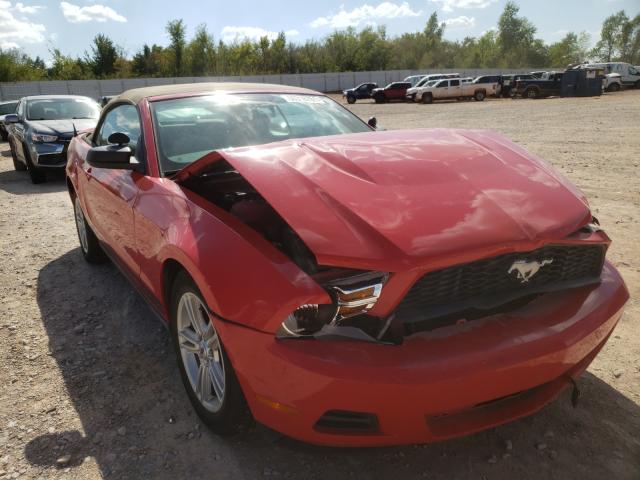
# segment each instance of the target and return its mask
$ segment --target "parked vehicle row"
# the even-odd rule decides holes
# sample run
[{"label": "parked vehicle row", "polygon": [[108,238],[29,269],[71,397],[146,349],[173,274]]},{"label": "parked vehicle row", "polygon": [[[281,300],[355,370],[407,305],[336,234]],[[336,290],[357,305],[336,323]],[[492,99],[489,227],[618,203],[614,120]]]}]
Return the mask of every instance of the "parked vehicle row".
[{"label": "parked vehicle row", "polygon": [[[413,75],[405,78],[402,82],[393,82],[380,89],[376,83],[364,83],[353,88],[343,91],[343,95],[351,105],[360,99],[372,98],[378,103],[401,100],[406,100],[427,103],[440,99],[467,98],[483,99],[487,96],[538,98],[561,95],[563,72],[534,71],[529,73],[521,74],[483,75],[472,80],[460,78],[459,73]],[[602,88],[608,92],[616,92],[624,86],[640,88],[640,68],[620,62],[586,64],[574,67],[585,69],[606,71],[602,83]],[[468,83],[484,86],[475,88],[462,86]],[[439,83],[433,81],[446,79],[450,81]]]}]

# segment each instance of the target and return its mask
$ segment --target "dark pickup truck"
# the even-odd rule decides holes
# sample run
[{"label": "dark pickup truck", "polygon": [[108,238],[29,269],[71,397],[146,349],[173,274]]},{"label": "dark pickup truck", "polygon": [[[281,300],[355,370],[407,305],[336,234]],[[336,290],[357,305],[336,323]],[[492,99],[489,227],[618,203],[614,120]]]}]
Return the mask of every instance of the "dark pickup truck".
[{"label": "dark pickup truck", "polygon": [[563,72],[550,72],[542,77],[544,78],[521,79],[515,81],[515,85],[511,89],[511,96],[514,97],[520,96],[524,98],[528,98],[533,99],[551,96],[560,96],[561,91]]},{"label": "dark pickup truck", "polygon": [[346,97],[348,103],[351,104],[355,103],[359,99],[365,99],[372,98],[372,91],[378,87],[377,83],[372,82],[368,82],[359,85],[356,87],[349,89],[343,91],[343,97]]}]

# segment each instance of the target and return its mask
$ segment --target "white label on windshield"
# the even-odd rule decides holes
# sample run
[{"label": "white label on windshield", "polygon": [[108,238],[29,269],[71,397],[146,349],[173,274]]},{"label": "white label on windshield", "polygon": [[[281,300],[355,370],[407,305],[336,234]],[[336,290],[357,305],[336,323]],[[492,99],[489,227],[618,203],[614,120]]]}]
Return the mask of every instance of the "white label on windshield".
[{"label": "white label on windshield", "polygon": [[323,98],[319,96],[313,95],[296,95],[286,94],[281,97],[286,101],[290,103],[308,103],[319,104],[324,102]]}]

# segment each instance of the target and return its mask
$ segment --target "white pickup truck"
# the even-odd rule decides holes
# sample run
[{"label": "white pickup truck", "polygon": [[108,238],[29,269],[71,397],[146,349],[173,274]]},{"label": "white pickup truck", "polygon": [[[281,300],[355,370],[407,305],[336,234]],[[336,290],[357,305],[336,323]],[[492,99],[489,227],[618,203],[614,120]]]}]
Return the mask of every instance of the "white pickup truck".
[{"label": "white pickup truck", "polygon": [[435,82],[416,89],[414,101],[418,102],[427,103],[431,103],[436,100],[453,99],[473,98],[477,101],[483,101],[487,95],[494,95],[499,93],[500,86],[498,82],[488,83],[478,83],[476,78],[473,82],[467,83],[462,82],[459,78],[455,79],[446,79]]}]

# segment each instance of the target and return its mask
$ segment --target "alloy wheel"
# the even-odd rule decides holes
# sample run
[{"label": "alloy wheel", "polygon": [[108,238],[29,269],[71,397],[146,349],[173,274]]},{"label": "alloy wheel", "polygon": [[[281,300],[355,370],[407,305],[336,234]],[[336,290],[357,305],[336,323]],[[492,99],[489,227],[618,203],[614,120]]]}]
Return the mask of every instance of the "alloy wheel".
[{"label": "alloy wheel", "polygon": [[225,367],[219,338],[204,304],[198,296],[190,292],[185,292],[178,303],[176,324],[180,351],[180,357],[190,385],[198,400],[205,409],[214,413],[220,410],[224,401],[225,391]]}]

